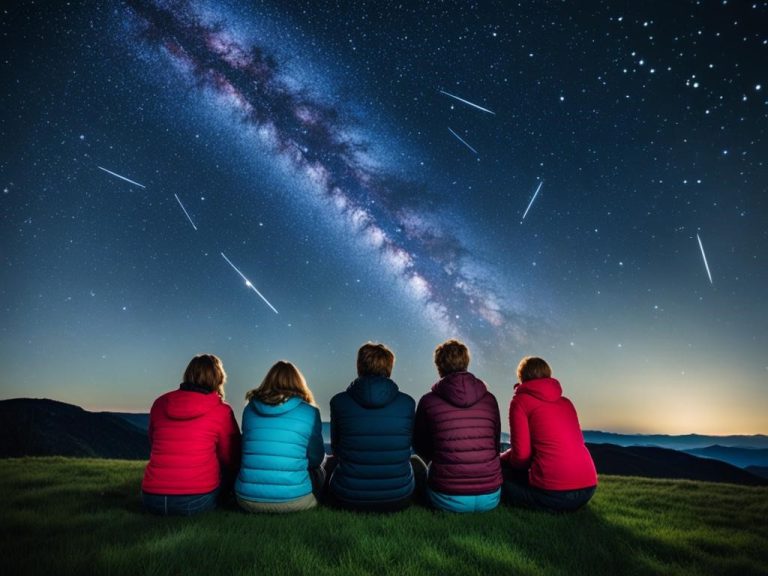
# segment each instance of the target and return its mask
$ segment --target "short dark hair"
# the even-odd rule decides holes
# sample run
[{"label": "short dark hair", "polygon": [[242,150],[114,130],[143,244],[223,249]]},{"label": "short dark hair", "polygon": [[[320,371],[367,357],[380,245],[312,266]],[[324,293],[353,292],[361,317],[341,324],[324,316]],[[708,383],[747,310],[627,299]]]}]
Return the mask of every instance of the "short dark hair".
[{"label": "short dark hair", "polygon": [[368,376],[390,376],[395,362],[395,354],[383,344],[368,341],[359,349],[357,357],[357,371],[359,377]]},{"label": "short dark hair", "polygon": [[547,362],[539,357],[529,356],[523,358],[518,365],[517,372],[518,381],[521,383],[532,380],[551,377],[551,369]]},{"label": "short dark hair", "polygon": [[470,354],[468,349],[465,344],[455,339],[450,339],[436,347],[434,354],[434,362],[441,377],[456,372],[462,372],[467,370],[470,362]]}]

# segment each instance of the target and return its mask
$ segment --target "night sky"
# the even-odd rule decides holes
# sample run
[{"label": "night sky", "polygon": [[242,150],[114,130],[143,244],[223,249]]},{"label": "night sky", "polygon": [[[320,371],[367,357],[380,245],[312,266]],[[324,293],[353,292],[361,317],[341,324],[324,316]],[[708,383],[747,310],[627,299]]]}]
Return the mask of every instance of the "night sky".
[{"label": "night sky", "polygon": [[435,345],[451,336],[466,340],[474,356],[470,368],[497,394],[505,417],[519,358],[533,354],[546,358],[579,411],[583,427],[618,431],[719,434],[768,432],[768,142],[768,3],[764,2],[289,2],[132,2],[15,3],[3,9],[0,105],[0,397],[48,397],[92,408],[146,412],[156,396],[176,386],[192,354],[217,353],[228,371],[227,399],[239,414],[245,392],[258,384],[276,359],[292,360],[304,372],[326,419],[329,399],[354,379],[356,349],[367,340],[386,342],[398,356],[392,378],[417,400],[438,377],[431,360]]}]

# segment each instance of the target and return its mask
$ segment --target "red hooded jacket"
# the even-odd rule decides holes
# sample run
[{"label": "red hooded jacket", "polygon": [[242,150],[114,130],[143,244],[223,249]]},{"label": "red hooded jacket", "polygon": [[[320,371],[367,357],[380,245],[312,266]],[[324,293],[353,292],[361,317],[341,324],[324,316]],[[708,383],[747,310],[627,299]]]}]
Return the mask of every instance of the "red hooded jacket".
[{"label": "red hooded jacket", "polygon": [[560,383],[554,378],[544,378],[524,382],[516,385],[509,411],[511,449],[501,455],[502,460],[515,468],[529,468],[529,481],[531,486],[548,490],[575,490],[597,485],[597,476],[591,456],[586,448],[575,408],[568,398],[563,397]]},{"label": "red hooded jacket", "polygon": [[210,492],[220,486],[224,488],[233,481],[239,469],[241,435],[231,408],[215,393],[206,394],[194,391],[176,390],[160,396],[154,403],[150,412],[149,435],[151,453],[142,484],[142,491],[153,494],[170,495],[202,494]]},{"label": "red hooded jacket", "polygon": [[473,495],[491,493],[498,489],[502,482],[501,467],[498,453],[500,437],[500,416],[497,402],[484,383],[469,372],[455,372],[444,377],[432,387],[431,391],[421,398],[416,413],[413,442],[415,452],[430,464],[428,484],[432,489],[442,493],[460,495]]}]

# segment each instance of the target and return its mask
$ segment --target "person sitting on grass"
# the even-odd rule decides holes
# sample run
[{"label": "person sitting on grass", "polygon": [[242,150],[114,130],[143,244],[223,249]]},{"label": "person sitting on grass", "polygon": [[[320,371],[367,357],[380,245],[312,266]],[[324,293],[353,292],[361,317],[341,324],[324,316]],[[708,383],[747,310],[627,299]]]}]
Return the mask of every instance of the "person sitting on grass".
[{"label": "person sitting on grass", "polygon": [[301,372],[291,362],[279,361],[270,368],[259,387],[246,393],[247,404],[242,416],[243,450],[241,467],[235,486],[237,502],[247,512],[287,513],[305,510],[315,507],[325,479],[322,463],[325,456],[320,415],[312,394]]},{"label": "person sitting on grass", "polygon": [[593,460],[585,445],[576,411],[572,403],[563,396],[560,383],[551,376],[551,368],[543,359],[536,357],[524,357],[516,370],[519,383],[515,384],[509,411],[511,448],[501,455],[504,476],[503,495],[506,502],[513,505],[556,512],[574,511],[585,505],[595,493],[597,476]]},{"label": "person sitting on grass", "polygon": [[441,378],[420,401],[416,410],[414,436],[414,450],[428,463],[427,500],[432,507],[453,512],[482,512],[495,508],[500,500],[502,477],[499,455],[500,435],[500,416],[497,400],[482,381],[467,371],[470,361],[469,349],[462,343],[453,339],[440,344],[434,352],[434,361]]},{"label": "person sitting on grass", "polygon": [[221,360],[216,355],[202,354],[193,358],[187,367],[180,387],[159,397],[151,407],[148,433],[151,452],[142,483],[142,496],[145,509],[154,514],[188,516],[215,508],[219,497],[229,495],[239,467],[240,455],[240,432],[231,407],[223,401],[226,376]]},{"label": "person sitting on grass", "polygon": [[357,359],[358,378],[351,383],[345,392],[335,395],[330,401],[332,457],[327,462],[326,470],[329,475],[329,503],[346,508],[367,511],[396,511],[408,506],[416,484],[414,470],[423,477],[427,467],[417,456],[411,457],[411,448],[415,403],[411,397],[399,391],[398,386],[390,377],[395,359],[393,352],[382,344],[368,342],[359,349]]}]

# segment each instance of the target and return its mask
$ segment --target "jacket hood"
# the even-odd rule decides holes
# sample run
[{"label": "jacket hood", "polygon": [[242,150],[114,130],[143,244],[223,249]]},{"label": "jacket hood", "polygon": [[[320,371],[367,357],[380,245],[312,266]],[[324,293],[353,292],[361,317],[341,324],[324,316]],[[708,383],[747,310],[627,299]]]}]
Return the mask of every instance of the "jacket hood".
[{"label": "jacket hood", "polygon": [[280,404],[274,405],[267,404],[257,399],[252,399],[249,403],[249,408],[258,414],[264,416],[271,416],[283,414],[292,410],[298,406],[302,402],[301,398],[294,396],[285,401]]},{"label": "jacket hood", "polygon": [[540,400],[547,402],[552,402],[556,401],[562,397],[562,389],[559,381],[553,378],[543,378],[541,379],[530,380],[520,384],[515,384],[515,395],[522,394],[528,394]]},{"label": "jacket hood", "polygon": [[182,390],[176,390],[165,395],[165,401],[162,408],[168,418],[176,420],[188,420],[200,417],[213,409],[222,403],[221,397],[214,393],[205,394],[198,392]]},{"label": "jacket hood", "polygon": [[479,401],[487,392],[487,388],[483,381],[477,378],[471,372],[456,372],[446,376],[432,386],[432,391],[440,397],[455,406],[465,408],[473,405]]},{"label": "jacket hood", "polygon": [[347,389],[347,391],[354,400],[363,407],[368,408],[377,408],[382,407],[392,402],[397,396],[399,389],[395,382],[386,377],[380,376],[367,376],[358,378],[351,383]]}]

